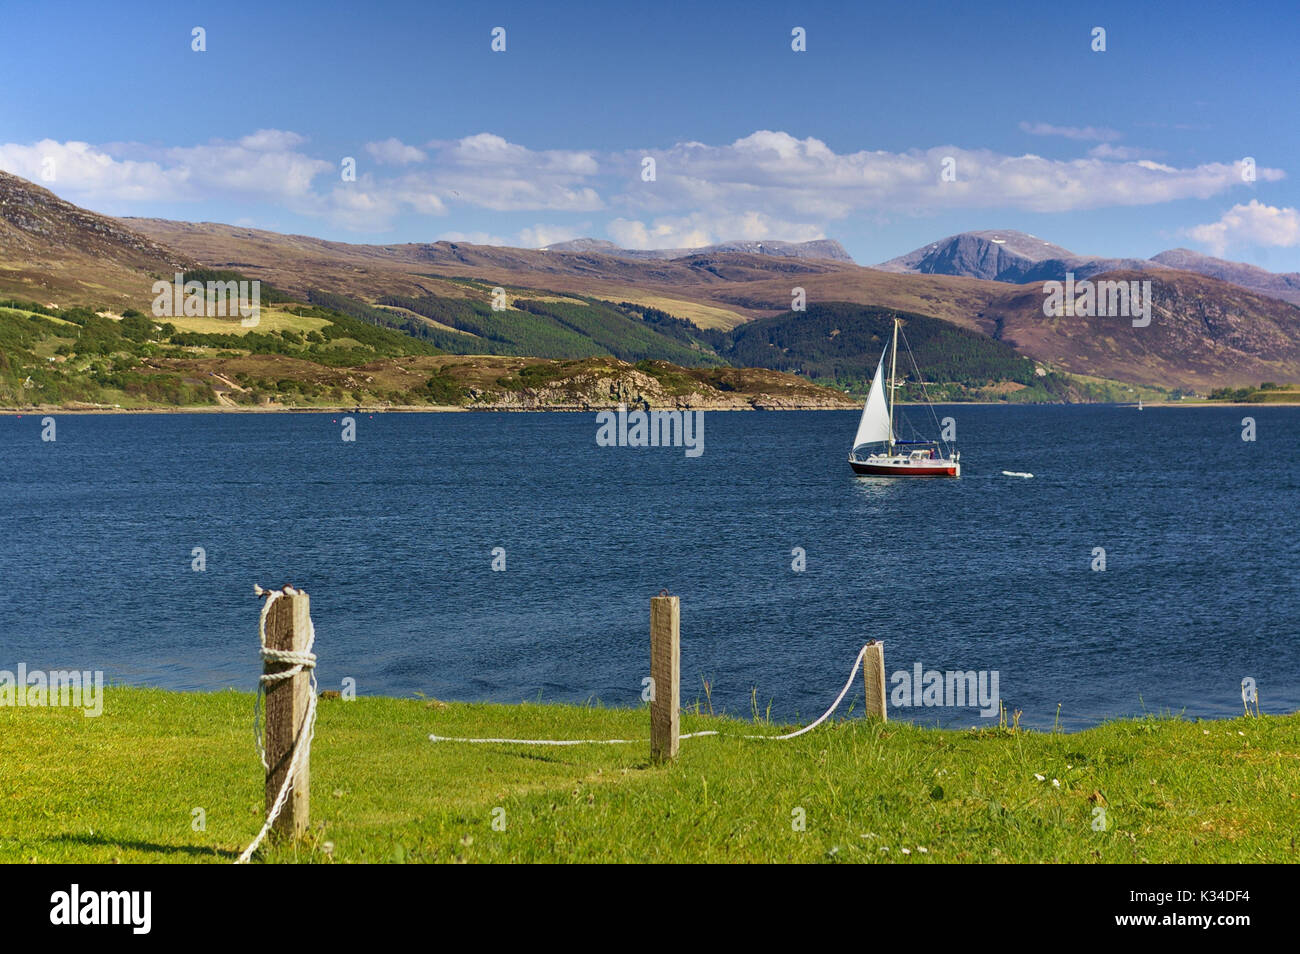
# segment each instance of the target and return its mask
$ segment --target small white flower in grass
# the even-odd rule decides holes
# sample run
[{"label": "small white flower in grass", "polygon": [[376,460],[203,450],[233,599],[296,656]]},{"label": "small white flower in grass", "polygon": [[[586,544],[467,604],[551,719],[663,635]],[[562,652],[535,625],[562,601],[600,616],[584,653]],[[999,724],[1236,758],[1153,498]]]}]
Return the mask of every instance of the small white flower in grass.
[{"label": "small white flower in grass", "polygon": [[1045,776],[1034,772],[1035,779],[1040,782],[1045,781]]},{"label": "small white flower in grass", "polygon": [[1203,734],[1207,735],[1211,734],[1209,730],[1203,730]]},{"label": "small white flower in grass", "polygon": [[1052,783],[1053,787],[1060,788],[1060,780],[1053,778]]},{"label": "small white flower in grass", "polygon": [[903,848],[902,847],[901,852],[906,855],[910,855],[911,854],[911,850],[907,848]]},{"label": "small white flower in grass", "polygon": [[928,849],[923,846],[918,846],[917,851],[922,854],[928,854]]},{"label": "small white flower in grass", "polygon": [[322,851],[327,855],[332,855],[334,851],[335,846],[332,841],[327,841],[322,844]]},{"label": "small white flower in grass", "polygon": [[1241,736],[1245,736],[1245,733],[1242,731],[1238,731],[1238,735]]}]

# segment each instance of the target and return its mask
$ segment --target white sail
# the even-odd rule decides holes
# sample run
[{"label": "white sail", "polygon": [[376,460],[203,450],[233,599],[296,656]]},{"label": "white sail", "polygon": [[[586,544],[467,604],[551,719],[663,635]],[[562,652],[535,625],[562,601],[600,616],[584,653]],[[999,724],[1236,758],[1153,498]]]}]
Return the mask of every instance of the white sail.
[{"label": "white sail", "polygon": [[853,446],[854,450],[865,444],[888,442],[892,441],[889,410],[886,399],[883,378],[884,353],[882,355],[859,422]]}]

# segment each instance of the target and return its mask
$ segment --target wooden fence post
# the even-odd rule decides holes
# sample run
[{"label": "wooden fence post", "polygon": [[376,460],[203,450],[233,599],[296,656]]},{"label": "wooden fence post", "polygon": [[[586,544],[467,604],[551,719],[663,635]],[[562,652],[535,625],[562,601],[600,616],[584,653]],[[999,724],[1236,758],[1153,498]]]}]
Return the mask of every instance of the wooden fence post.
[{"label": "wooden fence post", "polygon": [[660,762],[675,759],[678,753],[680,725],[680,605],[678,597],[666,595],[652,597],[650,615],[652,696],[650,705],[651,723],[651,761]]},{"label": "wooden fence post", "polygon": [[[295,741],[299,737],[307,716],[311,690],[310,673],[305,670],[290,678],[268,684],[265,691],[266,755],[268,768],[265,783],[266,810],[270,812],[288,773]],[[301,652],[307,650],[310,630],[310,603],[308,594],[286,587],[284,595],[275,600],[268,613],[266,623],[266,648]],[[290,793],[272,829],[273,835],[290,838],[301,837],[309,827],[309,763],[304,757],[299,763]],[[289,664],[264,661],[264,672],[270,674],[292,668]]]},{"label": "wooden fence post", "polygon": [[887,721],[887,713],[883,643],[872,639],[867,645],[863,658],[863,666],[865,693],[865,714],[867,718],[877,717],[882,721]]}]

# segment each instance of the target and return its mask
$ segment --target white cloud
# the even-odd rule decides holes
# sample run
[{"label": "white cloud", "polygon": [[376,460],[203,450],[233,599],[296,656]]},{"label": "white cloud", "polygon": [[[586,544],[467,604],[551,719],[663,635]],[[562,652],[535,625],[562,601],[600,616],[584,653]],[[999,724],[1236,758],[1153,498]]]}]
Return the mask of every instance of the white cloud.
[{"label": "white cloud", "polygon": [[[54,191],[76,197],[77,201],[120,200],[132,201],[189,200],[214,197],[251,198],[269,200],[299,197],[308,193],[316,176],[334,169],[332,164],[283,147],[302,140],[296,134],[265,129],[235,142],[218,140],[197,146],[148,150],[138,144],[114,144],[111,150],[76,141],[60,143],[49,139],[30,145],[0,144],[0,168],[51,187]],[[44,178],[47,160],[53,160],[54,180]],[[126,155],[150,155],[149,159],[126,159]]]},{"label": "white cloud", "polygon": [[[1084,158],[1061,160],[945,145],[899,152],[876,150],[838,153],[821,140],[766,129],[718,146],[688,140],[664,148],[610,153],[590,150],[534,150],[490,132],[413,147],[394,137],[366,145],[379,167],[364,170],[356,182],[341,182],[337,157],[316,158],[300,134],[283,130],[259,130],[241,138],[172,148],[133,143],[42,142],[0,145],[0,166],[41,184],[44,158],[54,157],[57,177],[48,186],[91,209],[110,202],[132,215],[131,204],[158,201],[252,202],[261,206],[319,218],[353,230],[381,232],[406,215],[442,217],[474,210],[503,214],[542,213],[550,223],[523,228],[517,219],[492,231],[520,229],[516,240],[535,247],[593,232],[590,213],[609,213],[593,226],[628,247],[688,246],[748,238],[810,239],[823,236],[834,222],[853,216],[878,219],[971,209],[1056,212],[1212,198],[1244,185],[1235,161],[1181,167],[1153,160],[1144,151],[1100,143]],[[642,157],[656,158],[656,181],[641,181]],[[1286,176],[1280,169],[1257,168],[1257,181],[1278,181]],[[560,215],[583,216],[583,232],[555,219]],[[949,159],[956,181],[940,179]],[[1090,128],[1073,132],[1097,137],[1107,132]]]},{"label": "white cloud", "polygon": [[1141,159],[1148,159],[1161,154],[1158,151],[1126,146],[1114,146],[1107,143],[1102,143],[1089,149],[1087,155],[1093,158],[1125,161]]},{"label": "white cloud", "polygon": [[1047,136],[1056,136],[1078,141],[1089,141],[1110,142],[1122,138],[1122,134],[1112,129],[1101,127],[1081,127],[1059,126],[1040,122],[1032,123],[1023,121],[1018,124],[1021,130],[1032,135]]},{"label": "white cloud", "polygon": [[267,199],[298,198],[308,194],[316,177],[336,172],[337,168],[333,162],[313,158],[300,152],[270,147],[268,140],[261,140],[257,148],[221,141],[190,147],[177,147],[166,150],[162,156],[175,168],[183,171],[187,180],[201,198],[213,193]]},{"label": "white cloud", "polygon": [[[10,143],[0,145],[0,168],[49,188],[59,194],[115,200],[144,200],[178,197],[186,191],[187,175],[184,170],[165,168],[155,161],[119,160],[101,149],[79,141],[59,142],[47,139],[28,145]],[[46,179],[47,170],[53,174],[53,179]]]},{"label": "white cloud", "polygon": [[451,142],[435,142],[428,144],[434,155],[429,181],[449,200],[501,212],[546,210],[576,212],[601,210],[605,205],[598,191],[587,182],[599,172],[599,163],[592,152],[555,150],[535,151],[492,134],[482,133]]},{"label": "white cloud", "polygon": [[525,227],[518,232],[517,247],[532,248],[541,248],[554,244],[582,237],[584,233],[581,229],[575,229],[570,227],[539,224],[530,227]]},{"label": "white cloud", "polygon": [[416,147],[405,144],[394,136],[382,141],[367,143],[365,149],[378,163],[393,165],[404,165],[424,161],[427,157],[425,153]]},{"label": "white cloud", "polygon": [[1255,246],[1288,247],[1300,245],[1300,211],[1295,208],[1280,208],[1263,204],[1252,199],[1248,204],[1237,204],[1223,214],[1217,222],[1196,226],[1186,230],[1187,236],[1209,247],[1216,256],[1223,256],[1230,246]]},{"label": "white cloud", "polygon": [[271,129],[263,129],[239,139],[239,145],[247,149],[257,151],[272,151],[281,152],[290,150],[306,142],[306,137],[291,131]]},{"label": "white cloud", "polygon": [[626,248],[639,249],[700,247],[734,240],[756,240],[776,238],[791,241],[806,241],[826,237],[820,226],[773,219],[759,211],[747,211],[738,214],[711,216],[705,213],[693,213],[688,215],[658,217],[649,222],[619,218],[609,223],[607,231],[612,240]]},{"label": "white cloud", "polygon": [[514,169],[533,168],[543,173],[554,173],[581,176],[595,175],[600,169],[595,154],[589,151],[552,150],[534,151],[493,134],[481,133],[448,143],[430,142],[431,147],[438,147],[442,159],[453,164],[475,168],[502,166]]},{"label": "white cloud", "polygon": [[[798,139],[782,132],[762,131],[722,147],[687,142],[656,153],[657,182],[638,182],[640,153],[624,155],[620,164],[628,180],[621,194],[611,199],[612,206],[664,215],[692,208],[717,215],[756,210],[775,218],[820,225],[855,214],[895,213],[916,215],[962,208],[1058,212],[1114,206],[1147,205],[1187,198],[1207,198],[1242,184],[1236,164],[1229,162],[1179,168],[1144,160],[1120,163],[1099,158],[1053,160],[1030,154],[1016,156],[950,146],[904,152],[868,151],[837,154],[816,138]],[[1271,182],[1285,177],[1280,169],[1257,170],[1258,179]],[[939,177],[947,159],[953,159],[956,181],[945,182]]]},{"label": "white cloud", "polygon": [[650,225],[641,221],[618,218],[609,223],[607,231],[613,241],[621,247],[633,249],[673,248],[694,247],[712,244],[711,232],[692,225],[689,219],[659,219]]},{"label": "white cloud", "polygon": [[459,242],[482,245],[507,246],[512,245],[506,238],[485,232],[479,231],[472,232],[448,231],[437,236],[437,241]]},{"label": "white cloud", "polygon": [[331,222],[342,227],[359,231],[381,230],[391,222],[399,210],[399,204],[390,193],[374,189],[372,182],[363,180],[356,183],[339,182],[333,185],[321,203],[295,209],[301,211],[323,215]]},{"label": "white cloud", "polygon": [[447,207],[439,196],[432,192],[418,188],[413,188],[408,190],[395,193],[395,198],[404,203],[417,213],[425,215],[447,215]]}]

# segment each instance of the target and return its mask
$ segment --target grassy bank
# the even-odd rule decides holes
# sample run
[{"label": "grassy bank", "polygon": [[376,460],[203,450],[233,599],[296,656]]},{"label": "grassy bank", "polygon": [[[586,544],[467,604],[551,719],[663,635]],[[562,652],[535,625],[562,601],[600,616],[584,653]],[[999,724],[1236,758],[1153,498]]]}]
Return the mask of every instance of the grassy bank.
[{"label": "grassy bank", "polygon": [[[724,736],[685,740],[676,765],[650,766],[647,745],[551,747],[430,743],[428,734],[524,738],[646,738],[646,711],[531,704],[507,706],[367,698],[355,701],[323,700],[312,758],[312,838],[297,846],[272,848],[258,856],[265,861],[528,861],[1249,862],[1300,861],[1300,715],[1204,722],[1158,719],[1115,722],[1075,734],[948,731],[848,720],[788,742],[744,741],[733,736],[775,727],[687,714],[682,731],[715,728]],[[79,709],[0,708],[0,861],[230,862],[262,824],[262,771],[251,742],[251,695],[111,688],[99,718],[85,718]],[[203,809],[206,830],[194,830],[197,808]]]}]

